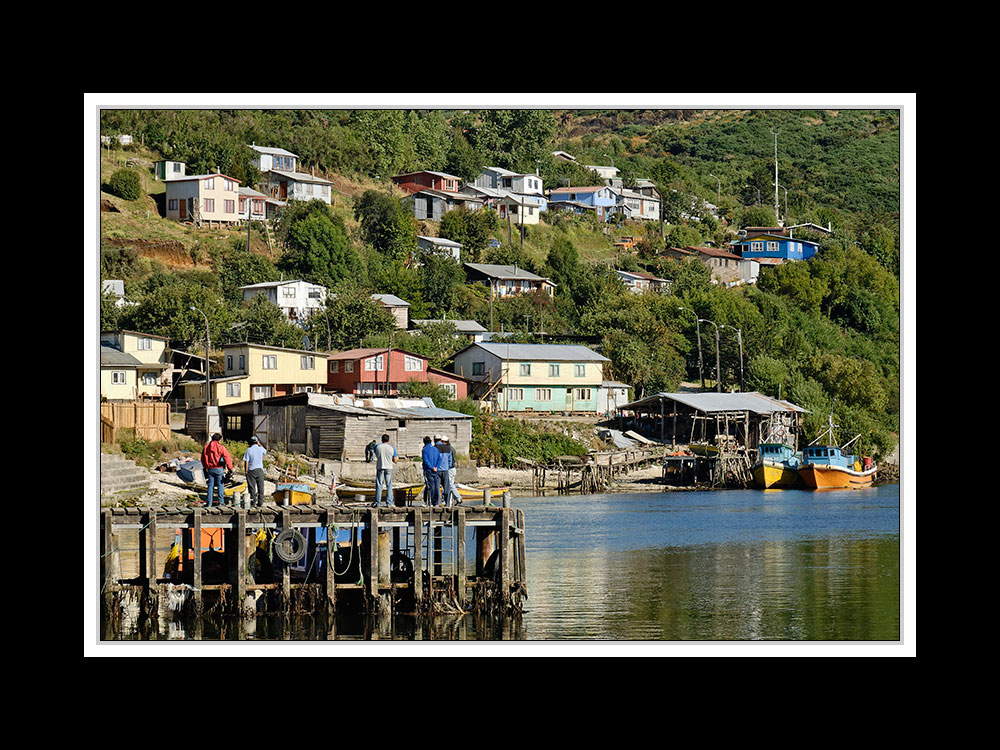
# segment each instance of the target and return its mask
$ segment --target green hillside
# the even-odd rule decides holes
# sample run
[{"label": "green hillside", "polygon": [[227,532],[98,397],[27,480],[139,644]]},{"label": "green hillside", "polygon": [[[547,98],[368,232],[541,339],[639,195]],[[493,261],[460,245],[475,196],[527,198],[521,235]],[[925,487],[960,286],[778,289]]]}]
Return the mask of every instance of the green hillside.
[{"label": "green hillside", "polygon": [[[895,444],[899,427],[899,117],[896,111],[851,110],[697,111],[438,111],[125,110],[101,112],[101,134],[129,133],[137,145],[102,150],[101,278],[123,278],[133,308],[102,301],[101,327],[124,327],[168,336],[196,349],[205,325],[192,303],[208,313],[213,343],[233,338],[298,347],[302,332],[262,305],[241,303],[237,286],[281,278],[301,278],[328,285],[340,295],[306,332],[319,348],[341,349],[386,337],[392,325],[367,294],[394,293],[412,303],[411,316],[472,318],[532,341],[531,331],[545,330],[547,342],[563,336],[591,336],[611,360],[609,375],[632,384],[638,393],[673,388],[698,376],[693,316],[678,311],[679,306],[742,331],[746,388],[793,400],[811,410],[808,427],[820,430],[832,405],[843,432],[862,433],[860,449],[888,452]],[[664,197],[666,222],[608,226],[592,219],[550,214],[522,235],[490,212],[475,217],[452,211],[443,222],[418,222],[401,207],[388,179],[395,174],[422,169],[445,171],[469,180],[485,165],[540,173],[546,186],[595,184],[596,174],[580,165],[613,163],[627,184],[650,178]],[[256,227],[246,253],[246,230],[195,229],[162,218],[162,184],[152,180],[148,165],[161,156],[187,161],[190,174],[218,169],[249,184],[257,184],[248,143],[280,146],[300,155],[300,169],[315,170],[335,183],[335,206],[295,204],[274,228],[271,246]],[[763,270],[757,286],[729,288],[712,285],[707,266],[657,259],[657,250],[690,245],[725,246],[742,226],[774,225],[774,135],[777,130],[780,213],[791,224],[811,222],[833,230],[812,236],[822,247],[815,259]],[[464,243],[465,260],[518,264],[557,281],[557,297],[502,300],[491,307],[482,287],[466,284],[461,269],[414,253],[416,233],[446,236]],[[628,294],[611,268],[653,271],[674,281],[670,295]],[[722,379],[728,388],[739,382],[739,352],[731,330],[720,340]],[[454,349],[439,332],[413,338],[412,348],[445,365]],[[142,195],[127,201],[109,189],[113,174],[123,167],[139,173]],[[622,252],[613,244],[627,234],[639,238],[637,252]],[[555,149],[573,154],[576,164],[555,159]]]}]

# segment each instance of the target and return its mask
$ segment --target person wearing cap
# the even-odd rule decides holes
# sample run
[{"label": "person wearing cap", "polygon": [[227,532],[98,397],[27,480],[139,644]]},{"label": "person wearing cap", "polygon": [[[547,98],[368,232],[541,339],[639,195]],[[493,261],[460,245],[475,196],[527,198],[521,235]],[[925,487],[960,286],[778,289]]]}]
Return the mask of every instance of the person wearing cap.
[{"label": "person wearing cap", "polygon": [[257,437],[251,437],[249,446],[243,458],[245,471],[252,504],[259,507],[264,503],[264,476],[263,457],[267,450],[260,443]]},{"label": "person wearing cap", "polygon": [[390,438],[388,434],[382,434],[381,439],[382,443],[375,448],[376,468],[375,497],[375,506],[380,506],[383,488],[386,488],[386,507],[394,507],[394,500],[392,482],[394,470],[394,464],[398,463],[398,455],[396,450],[390,443]]},{"label": "person wearing cap", "polygon": [[[222,443],[222,434],[216,433],[211,436],[211,440],[203,449],[201,456],[201,463],[205,475],[207,487],[207,507],[213,507],[213,495],[217,494],[219,507],[224,504],[224,484],[225,468],[231,473],[233,468],[233,460],[231,455]],[[217,493],[213,491],[217,489]]]},{"label": "person wearing cap", "polygon": [[448,470],[448,482],[450,494],[445,499],[446,504],[450,506],[454,504],[461,503],[462,499],[457,487],[457,457],[450,443],[448,436],[442,435],[442,443],[447,447],[451,454],[451,464]]}]

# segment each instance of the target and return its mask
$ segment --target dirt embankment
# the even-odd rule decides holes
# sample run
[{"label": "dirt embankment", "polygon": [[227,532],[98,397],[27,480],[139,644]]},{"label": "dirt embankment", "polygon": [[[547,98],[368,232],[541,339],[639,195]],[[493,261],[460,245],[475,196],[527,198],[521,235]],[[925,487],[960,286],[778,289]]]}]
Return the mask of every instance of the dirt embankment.
[{"label": "dirt embankment", "polygon": [[179,241],[173,240],[155,240],[120,238],[105,238],[101,241],[107,245],[122,247],[129,247],[137,249],[143,257],[159,260],[169,267],[192,268],[195,264],[188,249]]}]

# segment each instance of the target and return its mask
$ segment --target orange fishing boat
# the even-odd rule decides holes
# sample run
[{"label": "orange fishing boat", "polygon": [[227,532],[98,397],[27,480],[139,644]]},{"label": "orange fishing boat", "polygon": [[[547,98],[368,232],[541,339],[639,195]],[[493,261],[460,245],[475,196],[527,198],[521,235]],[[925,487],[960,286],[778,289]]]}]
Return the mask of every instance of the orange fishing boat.
[{"label": "orange fishing boat", "polygon": [[[814,489],[850,489],[868,487],[872,485],[876,477],[876,465],[870,457],[860,456],[844,453],[845,449],[860,436],[860,434],[842,446],[832,445],[811,445],[806,448],[798,473],[806,487]],[[820,437],[828,433],[833,441],[833,424],[831,415],[829,428]]]}]

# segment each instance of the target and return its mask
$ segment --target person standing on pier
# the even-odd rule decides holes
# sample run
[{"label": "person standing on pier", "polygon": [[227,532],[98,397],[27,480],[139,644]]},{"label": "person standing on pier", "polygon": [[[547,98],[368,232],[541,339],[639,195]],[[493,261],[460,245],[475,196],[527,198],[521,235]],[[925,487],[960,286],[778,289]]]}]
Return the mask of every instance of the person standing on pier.
[{"label": "person standing on pier", "polygon": [[429,436],[425,436],[423,440],[424,446],[422,450],[422,462],[425,481],[425,501],[433,506],[437,506],[440,489],[440,479],[437,468],[440,457],[439,451]]},{"label": "person standing on pier", "polygon": [[224,478],[227,468],[230,473],[233,468],[233,460],[231,455],[222,443],[222,434],[216,433],[211,436],[210,442],[204,448],[201,454],[201,462],[206,479],[207,489],[207,507],[213,507],[213,490],[217,489],[219,507],[224,504]]},{"label": "person standing on pier", "polygon": [[451,506],[457,503],[461,503],[462,498],[457,488],[457,455],[451,445],[447,435],[442,435],[442,442],[451,453],[450,466],[448,470],[448,476],[449,494],[445,499],[446,505]]},{"label": "person standing on pier", "polygon": [[380,505],[382,496],[382,488],[387,486],[386,507],[394,507],[392,480],[394,469],[394,464],[398,462],[397,450],[389,443],[389,434],[383,434],[381,438],[382,442],[375,448],[376,466],[375,499],[375,506]]},{"label": "person standing on pier", "polygon": [[263,457],[267,450],[259,442],[258,437],[251,437],[249,446],[243,458],[245,471],[252,504],[258,507],[262,505],[264,498],[264,478]]},{"label": "person standing on pier", "polygon": [[454,464],[454,455],[448,442],[446,437],[440,436],[436,445],[440,455],[438,466],[438,473],[440,477],[441,489],[441,503],[447,506],[451,505],[451,484],[449,471]]}]

